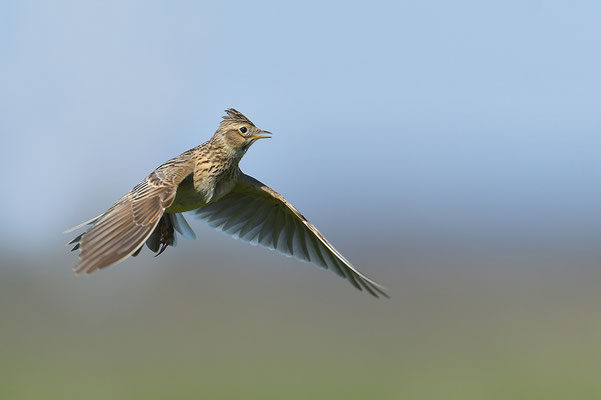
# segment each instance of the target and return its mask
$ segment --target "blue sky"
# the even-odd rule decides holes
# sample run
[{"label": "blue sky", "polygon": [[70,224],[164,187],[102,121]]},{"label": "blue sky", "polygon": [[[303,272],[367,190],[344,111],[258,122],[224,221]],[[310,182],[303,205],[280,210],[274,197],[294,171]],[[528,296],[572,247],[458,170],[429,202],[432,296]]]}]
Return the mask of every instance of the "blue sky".
[{"label": "blue sky", "polygon": [[277,2],[195,2],[97,1],[11,2],[0,3],[0,84],[4,95],[0,97],[1,154],[5,171],[0,232],[7,246],[52,245],[63,241],[62,230],[100,213],[162,162],[210,138],[225,108],[236,107],[261,127],[275,133],[273,139],[255,144],[242,162],[242,169],[280,191],[319,226],[335,231],[363,230],[392,236],[465,232],[472,235],[555,235],[560,239],[600,241],[601,237],[601,163],[598,152],[601,146],[601,2],[398,2],[332,3],[304,2],[293,5]]}]

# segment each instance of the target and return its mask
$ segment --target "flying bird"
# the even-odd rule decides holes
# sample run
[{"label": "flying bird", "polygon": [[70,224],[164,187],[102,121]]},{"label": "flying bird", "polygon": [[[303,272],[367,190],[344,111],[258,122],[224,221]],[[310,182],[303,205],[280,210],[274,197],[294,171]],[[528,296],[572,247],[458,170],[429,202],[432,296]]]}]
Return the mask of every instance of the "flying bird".
[{"label": "flying bird", "polygon": [[158,256],[169,246],[175,246],[177,233],[192,239],[196,236],[181,213],[192,211],[211,226],[245,241],[263,246],[332,271],[345,278],[359,290],[365,290],[376,297],[380,295],[388,297],[384,288],[354,268],[300,212],[281,195],[269,187],[240,170],[239,162],[252,144],[261,139],[270,137],[271,133],[258,128],[240,112],[230,107],[212,138],[205,143],[187,151],[161,165],[102,214],[66,231],[70,232],[88,226],[87,230],[67,244],[74,244],[73,250],[79,250],[79,262],[73,269],[78,274],[93,272],[119,262],[130,256],[137,256],[144,244]]}]

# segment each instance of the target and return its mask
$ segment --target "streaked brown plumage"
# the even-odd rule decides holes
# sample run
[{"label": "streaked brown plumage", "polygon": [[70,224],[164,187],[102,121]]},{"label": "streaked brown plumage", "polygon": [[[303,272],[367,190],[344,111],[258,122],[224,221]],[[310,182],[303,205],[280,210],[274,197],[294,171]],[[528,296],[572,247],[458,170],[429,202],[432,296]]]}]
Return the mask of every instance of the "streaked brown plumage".
[{"label": "streaked brown plumage", "polygon": [[92,272],[119,262],[131,255],[136,257],[144,243],[158,256],[170,245],[175,245],[176,232],[193,238],[194,234],[181,213],[194,210],[197,216],[205,220],[212,226],[243,240],[267,247],[335,272],[349,280],[359,290],[365,289],[374,296],[387,296],[382,287],[355,269],[325,238],[312,224],[278,193],[255,179],[241,172],[238,165],[242,157],[254,142],[271,134],[259,129],[241,113],[229,108],[213,137],[206,143],[185,152],[161,165],[104,213],[68,231],[91,225],[88,229],[68,244],[75,244],[74,250],[80,249],[78,265],[74,269],[77,274]]}]

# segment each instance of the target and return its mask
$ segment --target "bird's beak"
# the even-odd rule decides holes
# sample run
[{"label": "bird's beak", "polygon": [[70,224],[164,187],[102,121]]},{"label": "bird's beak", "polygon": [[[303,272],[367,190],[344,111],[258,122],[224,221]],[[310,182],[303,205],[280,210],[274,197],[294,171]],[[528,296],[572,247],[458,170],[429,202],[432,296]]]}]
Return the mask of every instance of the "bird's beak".
[{"label": "bird's beak", "polygon": [[271,136],[268,136],[272,134],[271,132],[267,131],[260,130],[255,134],[248,137],[250,139],[258,140],[259,139],[267,138],[271,138]]}]

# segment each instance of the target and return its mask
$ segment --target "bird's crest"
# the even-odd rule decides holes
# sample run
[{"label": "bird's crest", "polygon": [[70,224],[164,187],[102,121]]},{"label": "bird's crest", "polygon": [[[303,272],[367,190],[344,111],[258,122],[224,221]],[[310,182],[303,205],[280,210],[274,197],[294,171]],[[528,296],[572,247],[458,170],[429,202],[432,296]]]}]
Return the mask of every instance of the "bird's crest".
[{"label": "bird's crest", "polygon": [[241,113],[233,108],[230,108],[225,110],[225,111],[227,115],[223,116],[223,122],[228,123],[246,123],[251,125],[254,126],[254,124],[246,117]]}]

